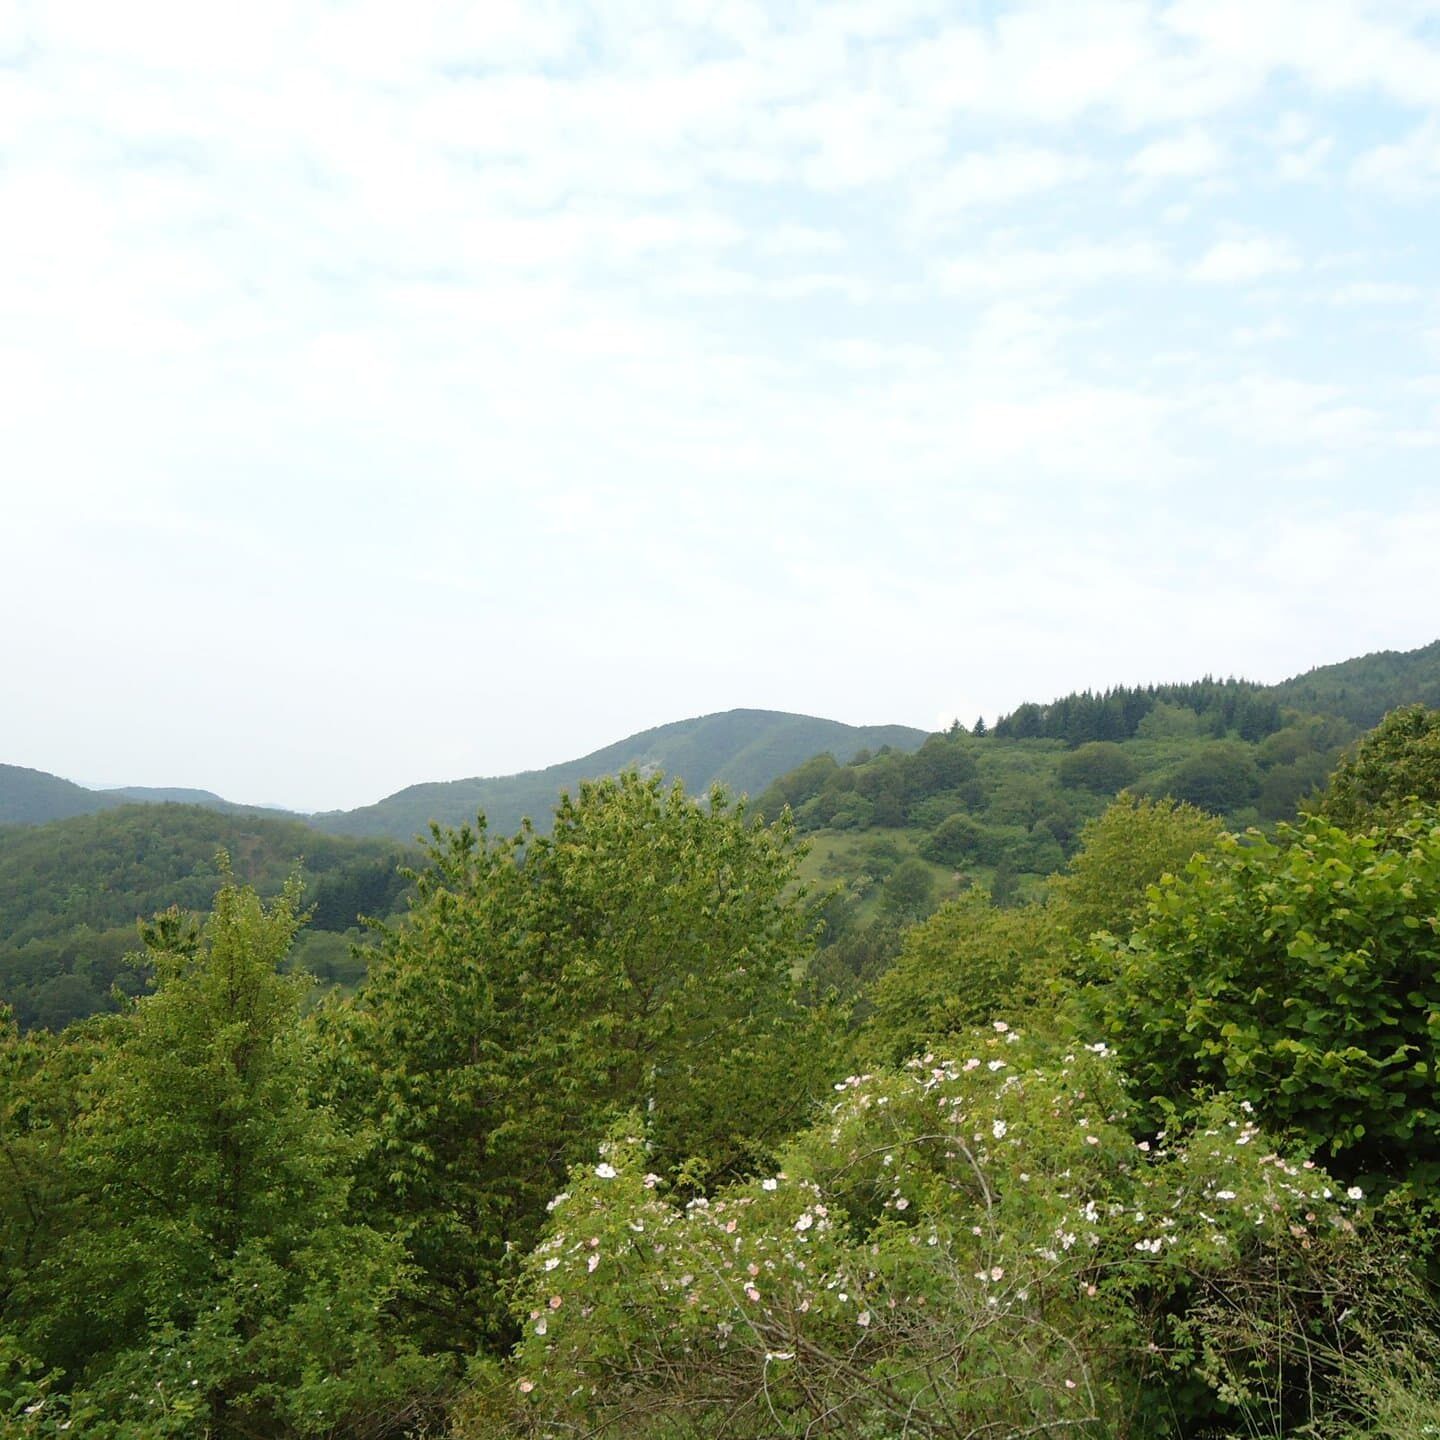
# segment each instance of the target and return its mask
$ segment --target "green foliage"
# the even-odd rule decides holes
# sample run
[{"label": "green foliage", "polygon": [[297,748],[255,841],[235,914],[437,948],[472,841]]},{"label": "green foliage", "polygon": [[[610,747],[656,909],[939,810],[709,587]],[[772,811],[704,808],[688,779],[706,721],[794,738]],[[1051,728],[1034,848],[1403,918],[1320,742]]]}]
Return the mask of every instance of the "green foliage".
[{"label": "green foliage", "polygon": [[174,913],[150,931],[155,993],[106,1023],[100,1050],[82,1081],[45,1085],[33,1057],[63,1053],[76,1041],[32,1041],[27,1107],[6,1119],[7,1149],[21,1151],[26,1231],[24,1264],[8,1259],[1,1330],[41,1371],[63,1373],[65,1413],[82,1433],[105,1440],[147,1437],[334,1435],[388,1412],[396,1433],[415,1396],[431,1390],[437,1374],[386,1331],[385,1312],[405,1283],[400,1246],[370,1229],[343,1222],[353,1144],[314,1099],[315,1059],[299,1020],[305,978],[280,973],[297,925],[298,881],[270,907],[226,876],[202,935],[188,930]]},{"label": "green foliage", "polygon": [[941,822],[921,844],[920,854],[933,862],[957,867],[967,864],[995,865],[1003,858],[1010,843],[1025,833],[1013,827],[1001,828],[984,824],[963,813],[953,815]]},{"label": "green foliage", "polygon": [[1178,800],[1219,815],[1250,804],[1257,798],[1261,787],[1258,769],[1249,749],[1238,742],[1221,741],[1207,745],[1185,760],[1170,773],[1163,785],[1163,792]]},{"label": "green foliage", "polygon": [[987,892],[977,887],[946,903],[927,920],[904,931],[898,956],[870,992],[871,1012],[857,1040],[862,1055],[879,1062],[897,1063],[930,1047],[945,1049],[953,1037],[992,1019],[1015,1015],[1037,999],[1052,961],[1057,938],[1052,920],[1044,907],[996,908]]},{"label": "green foliage", "polygon": [[1344,1172],[1428,1184],[1440,1171],[1440,1095],[1435,1087],[1440,1038],[1440,816],[1433,808],[1387,830],[1352,836],[1317,817],[1281,830],[1276,843],[1253,832],[1194,860],[1181,879],[1152,892],[1144,923],[1127,942],[1101,937],[1093,962],[1110,979],[1099,1000],[1106,1022],[1143,1092],[1186,1107],[1204,1089],[1222,1089],[1253,1104],[1269,1125],[1299,1131],[1313,1147],[1327,1149]]},{"label": "green foliage", "polygon": [[1137,773],[1136,763],[1122,746],[1111,741],[1094,741],[1083,745],[1061,758],[1058,768],[1059,783],[1066,788],[1087,790],[1094,794],[1114,795],[1135,780]]},{"label": "green foliage", "polygon": [[1440,711],[1416,705],[1394,710],[1340,762],[1316,811],[1341,828],[1352,830],[1396,823],[1410,811],[1414,800],[1430,804],[1440,803]]},{"label": "green foliage", "polygon": [[1182,872],[1194,854],[1214,848],[1223,832],[1219,821],[1192,805],[1129,795],[1111,804],[1101,816],[1087,824],[1081,833],[1079,850],[1069,863],[1066,873],[1051,882],[1057,921],[1071,945],[1081,945],[1096,931],[1111,931],[1123,937],[1144,909],[1149,889],[1167,875]]},{"label": "green foliage", "polygon": [[186,911],[207,911],[221,879],[212,861],[218,848],[232,855],[238,878],[272,894],[303,857],[307,882],[302,904],[313,907],[315,930],[339,933],[357,925],[360,915],[387,916],[399,906],[407,883],[397,870],[406,853],[389,841],[354,841],[323,835],[296,821],[218,814],[214,810],[168,805],[129,805],[103,813],[27,829],[0,829],[0,996],[12,1005],[21,1024],[57,1028],[98,1010],[114,1008],[113,986],[138,994],[144,981],[129,960],[135,948],[135,918],[175,905]]},{"label": "green foliage", "polygon": [[881,906],[887,914],[903,922],[913,922],[923,919],[934,907],[934,877],[929,867],[920,860],[912,857],[901,862],[884,883]]},{"label": "green foliage", "polygon": [[758,1162],[801,1122],[828,1069],[831,1050],[820,1022],[800,1005],[795,983],[813,942],[803,897],[791,893],[796,861],[789,822],[759,827],[717,789],[702,806],[674,787],[629,773],[563,800],[548,838],[524,828],[515,839],[490,841],[483,828],[437,834],[410,913],[401,925],[384,931],[362,995],[323,1021],[337,1051],[337,1097],[346,1111],[374,1127],[378,1142],[363,1172],[366,1210],[402,1228],[425,1280],[420,1313],[430,1343],[456,1349],[497,1342],[508,1332],[498,1294],[509,1247],[530,1244],[567,1163],[592,1148],[616,1115],[635,1105],[647,1109],[661,1167],[722,1176]]},{"label": "green foliage", "polygon": [[1021,739],[1056,738],[1073,747],[1096,741],[1122,741],[1135,737],[1157,707],[1189,710],[1212,734],[1223,735],[1232,730],[1252,742],[1281,726],[1278,703],[1259,686],[1233,679],[1218,681],[1208,678],[1189,684],[1117,688],[1101,693],[1072,693],[1046,705],[1026,704],[998,721],[994,730],[996,737]]}]

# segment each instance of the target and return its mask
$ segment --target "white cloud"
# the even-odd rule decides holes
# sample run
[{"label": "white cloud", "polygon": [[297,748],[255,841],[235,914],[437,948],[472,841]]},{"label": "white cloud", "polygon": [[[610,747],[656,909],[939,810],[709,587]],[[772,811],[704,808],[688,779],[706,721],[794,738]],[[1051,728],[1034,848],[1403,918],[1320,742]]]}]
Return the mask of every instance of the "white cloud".
[{"label": "white cloud", "polygon": [[1130,172],[1144,179],[1197,178],[1213,175],[1224,165],[1224,151],[1205,131],[1193,128],[1179,134],[1151,142],[1135,154],[1127,164]]},{"label": "white cloud", "polygon": [[1373,147],[1358,158],[1351,170],[1352,179],[1358,184],[1383,191],[1398,199],[1418,200],[1432,196],[1440,189],[1440,118],[1433,114],[1399,141]]},{"label": "white cloud", "polygon": [[953,294],[979,294],[1004,291],[1027,291],[1041,294],[1103,284],[1115,281],[1153,279],[1165,275],[1170,267],[1165,253],[1149,240],[1128,240],[1112,242],[1076,241],[1051,249],[1022,249],[994,244],[988,252],[959,257],[940,263],[936,278],[942,289]]},{"label": "white cloud", "polygon": [[1340,287],[1331,295],[1334,303],[1342,305],[1384,305],[1411,304],[1418,300],[1422,293],[1418,287],[1402,283],[1382,281],[1361,281]]},{"label": "white cloud", "polygon": [[[1434,400],[1404,382],[1440,359],[1440,334],[1422,303],[1440,287],[1423,205],[1372,218],[1322,182],[1282,210],[1273,175],[1323,180],[1357,122],[1369,138],[1354,180],[1419,198],[1433,182],[1433,35],[1417,6],[1356,0],[1006,0],[977,14],[939,0],[841,0],[827,5],[441,0],[412,16],[384,4],[265,0],[215,20],[174,0],[22,7],[0,0],[0,214],[0,429],[8,474],[23,473],[0,604],[54,597],[24,640],[25,703],[6,710],[7,758],[143,780],[144,733],[101,755],[84,715],[93,690],[133,696],[135,637],[196,654],[224,632],[233,660],[147,753],[157,781],[190,744],[199,784],[341,804],[417,778],[410,700],[382,685],[359,714],[347,686],[378,654],[415,654],[458,722],[436,734],[425,764],[440,775],[540,765],[677,713],[755,702],[886,720],[936,714],[934,653],[977,677],[968,708],[992,711],[1030,691],[1246,664],[1238,616],[1263,599],[1277,655],[1327,615],[1323,573],[1268,590],[1257,568],[1289,515],[1361,492],[1409,515]],[[276,699],[269,640],[301,614],[335,642]],[[1337,273],[1280,306],[1245,286],[1296,270],[1305,256]],[[295,727],[291,757],[252,743],[281,704]],[[1209,566],[1225,555],[1235,610],[1215,609]],[[1357,544],[1402,554],[1364,518],[1346,517]],[[75,593],[53,587],[55,545],[74,557]],[[1242,505],[1260,538],[1233,533]],[[1374,339],[1379,304],[1399,323]]]},{"label": "white cloud", "polygon": [[839,231],[792,223],[781,223],[772,229],[761,231],[756,238],[756,246],[762,253],[780,256],[808,256],[838,253],[846,248],[845,236]]},{"label": "white cloud", "polygon": [[1010,145],[986,152],[968,152],[921,188],[916,208],[919,221],[928,223],[983,208],[1006,205],[1088,179],[1096,168],[1086,156],[1028,145]]},{"label": "white cloud", "polygon": [[1202,282],[1222,284],[1244,284],[1297,269],[1300,263],[1288,241],[1275,236],[1251,236],[1221,240],[1212,245],[1191,270],[1192,277]]}]

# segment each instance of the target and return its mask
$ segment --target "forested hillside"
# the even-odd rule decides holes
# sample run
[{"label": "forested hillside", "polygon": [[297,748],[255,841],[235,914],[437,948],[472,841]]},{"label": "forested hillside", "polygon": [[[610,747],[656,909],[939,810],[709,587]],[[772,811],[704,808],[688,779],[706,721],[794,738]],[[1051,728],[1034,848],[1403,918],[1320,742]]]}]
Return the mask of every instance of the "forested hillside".
[{"label": "forested hillside", "polygon": [[847,765],[822,754],[780,777],[757,798],[758,810],[772,817],[788,804],[813,849],[803,868],[808,879],[834,888],[826,909],[819,972],[829,984],[852,988],[887,965],[898,951],[903,929],[970,885],[983,885],[1002,906],[1032,897],[1074,854],[1084,827],[1119,793],[1191,803],[1237,830],[1291,820],[1316,794],[1361,727],[1353,720],[1440,695],[1440,641],[1416,651],[1365,656],[1269,688],[1234,678],[1078,692],[1044,703],[1027,703],[972,732],[957,723],[944,735],[932,736],[913,754],[862,755]]},{"label": "forested hillside", "polygon": [[[1440,710],[1397,710],[1343,758],[1310,816],[1238,838],[1197,805],[1130,794],[1082,822],[1062,872],[1004,906],[979,883],[929,912],[894,913],[901,946],[840,999],[814,942],[832,901],[803,887],[793,820],[761,825],[718,790],[704,801],[633,771],[562,800],[549,835],[446,831],[428,849],[406,914],[373,935],[367,984],[317,1005],[293,962],[303,896],[292,883],[267,903],[220,860],[220,887],[201,928],[172,913],[145,929],[151,992],[59,1034],[0,1027],[0,1426],[20,1440],[82,1433],[98,1440],[525,1440],[580,1433],[598,1440],[772,1440],[778,1436],[1143,1440],[1272,1435],[1414,1440],[1440,1425],[1440,1306],[1433,1275],[1435,1182],[1440,1173]],[[914,808],[955,791],[994,828],[993,795],[1044,784],[995,758],[1020,745],[1062,760],[1088,747],[955,733],[916,752],[803,767],[839,804]],[[142,894],[159,811],[147,807],[14,835],[88,838]],[[1138,735],[1115,748],[1158,777],[1185,751]],[[261,838],[240,831],[250,873],[276,874]],[[336,883],[365,851],[334,841]]]},{"label": "forested hillside", "polygon": [[1268,694],[1283,705],[1309,712],[1337,715],[1367,729],[1378,724],[1386,713],[1402,705],[1418,703],[1433,707],[1440,706],[1440,640],[1410,652],[1381,651],[1336,664],[1319,667],[1270,688]]},{"label": "forested hillside", "polygon": [[274,893],[302,860],[305,878],[304,903],[314,911],[302,949],[309,967],[334,980],[355,979],[346,932],[354,932],[360,915],[388,916],[397,908],[406,883],[396,870],[407,852],[392,842],[350,840],[328,836],[297,822],[221,814],[189,805],[133,805],[37,827],[0,827],[0,1000],[13,1006],[21,1023],[55,1027],[110,1006],[112,985],[137,994],[144,977],[124,964],[124,957],[140,948],[136,921],[173,906],[190,912],[206,911],[221,880],[213,861],[221,848],[231,854],[237,878]]},{"label": "forested hillside", "polygon": [[758,793],[778,775],[823,750],[848,758],[863,749],[885,746],[904,751],[916,749],[925,732],[905,726],[852,726],[824,719],[772,711],[738,709],[669,724],[636,734],[584,757],[535,771],[507,777],[470,779],[411,786],[369,807],[312,816],[312,823],[336,834],[385,835],[407,840],[425,832],[432,820],[449,825],[467,823],[483,811],[494,833],[510,833],[527,816],[544,830],[560,793],[586,779],[596,779],[632,768],[682,781],[691,793],[701,793],[717,782],[737,793]]}]

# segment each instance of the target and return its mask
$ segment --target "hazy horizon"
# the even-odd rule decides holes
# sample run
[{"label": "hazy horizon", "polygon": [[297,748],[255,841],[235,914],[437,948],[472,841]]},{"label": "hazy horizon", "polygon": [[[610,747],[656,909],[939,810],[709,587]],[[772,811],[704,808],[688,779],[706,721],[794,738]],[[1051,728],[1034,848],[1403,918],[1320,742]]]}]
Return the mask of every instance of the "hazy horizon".
[{"label": "hazy horizon", "polygon": [[43,6],[0,0],[0,530],[5,535],[0,761],[122,785],[191,786],[308,811],[356,807],[418,781],[541,769],[663,722],[744,706],[930,729],[1078,689],[1232,674],[1267,682],[1378,649],[1411,650],[1440,634],[1440,260],[1431,235],[1440,193],[1440,10],[1432,0],[1071,0],[1070,4],[852,0],[829,5],[438,3],[417,17],[377,4]]}]

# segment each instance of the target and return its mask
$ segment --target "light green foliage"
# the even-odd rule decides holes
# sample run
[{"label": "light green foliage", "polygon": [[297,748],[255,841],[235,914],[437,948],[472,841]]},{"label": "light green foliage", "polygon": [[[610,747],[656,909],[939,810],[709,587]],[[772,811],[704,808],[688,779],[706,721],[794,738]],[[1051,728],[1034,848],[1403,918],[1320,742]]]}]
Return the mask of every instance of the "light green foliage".
[{"label": "light green foliage", "polygon": [[797,858],[788,821],[762,828],[716,790],[705,805],[634,773],[583,787],[557,811],[552,835],[490,841],[483,831],[438,832],[409,917],[384,934],[359,1001],[323,1021],[337,1048],[337,1097],[375,1128],[378,1144],[365,1169],[366,1205],[403,1228],[425,1280],[420,1314],[432,1344],[462,1349],[502,1339],[506,1322],[497,1298],[508,1246],[530,1244],[567,1162],[592,1149],[616,1115],[635,1105],[647,1110],[661,1166],[720,1176],[759,1161],[802,1122],[830,1064],[823,1022],[799,1004],[796,981],[813,944],[804,897],[791,889]]},{"label": "light green foliage", "polygon": [[1222,841],[1213,853],[1196,859],[1179,882],[1152,892],[1144,923],[1128,942],[1103,937],[1095,952],[1096,968],[1111,977],[1100,1001],[1110,1031],[1142,1091],[1186,1106],[1203,1086],[1250,1100],[1269,1124],[1299,1131],[1312,1146],[1326,1148],[1345,1172],[1427,1183],[1440,1172],[1440,1096],[1435,1082],[1440,1040],[1440,815],[1433,807],[1386,831],[1352,836],[1318,818],[1281,830],[1276,843],[1256,834]]},{"label": "light green foliage", "polygon": [[1188,740],[1199,736],[1206,731],[1204,719],[1194,710],[1182,705],[1159,702],[1137,723],[1136,738],[1148,740]]},{"label": "light green foliage", "polygon": [[1088,823],[1081,832],[1079,849],[1064,874],[1051,881],[1055,919],[1072,946],[1083,943],[1095,931],[1111,931],[1123,936],[1146,905],[1148,890],[1165,876],[1182,872],[1194,854],[1211,849],[1218,841],[1223,829],[1218,820],[1189,804],[1127,796],[1112,803],[1101,816]]},{"label": "light green foliage", "polygon": [[[1323,1173],[1286,1161],[1244,1115],[1215,1110],[1198,1132],[1173,1148],[1131,1137],[1124,1086],[1104,1045],[1060,1051],[1033,1046],[998,1028],[896,1072],[850,1076],[827,1117],[786,1152],[777,1171],[698,1199],[670,1198],[646,1151],[639,1116],[614,1132],[599,1157],[576,1169],[525,1269],[517,1301],[525,1332],[507,1381],[494,1375],[460,1434],[467,1440],[503,1434],[676,1437],[967,1435],[1167,1433],[1168,1424],[1210,1425],[1304,1402],[1307,1346],[1335,1333],[1341,1309],[1361,1303],[1355,1287],[1365,1246],[1349,1203]],[[1269,1304],[1246,1330],[1210,1324],[1192,1300],[1232,1292],[1249,1303],[1251,1276],[1303,1298],[1305,1313]]]},{"label": "light green foliage", "polygon": [[993,1018],[1013,1015],[1036,1000],[1052,963],[1058,936],[1046,906],[997,909],[986,891],[975,888],[946,903],[923,923],[905,930],[898,958],[877,981],[869,997],[872,1010],[857,1041],[862,1055],[879,1062],[899,1062],[930,1047],[944,1048],[951,1038]]},{"label": "light green foliage", "polygon": [[1350,830],[1395,823],[1408,813],[1412,798],[1431,804],[1440,803],[1440,711],[1417,705],[1393,711],[1340,762],[1316,810],[1339,827]]},{"label": "light green foliage", "polygon": [[[383,1310],[403,1285],[400,1247],[371,1230],[343,1223],[351,1144],[313,1097],[314,1062],[298,1016],[306,980],[279,971],[297,925],[295,883],[270,907],[227,878],[202,934],[170,914],[148,932],[156,992],[111,1022],[58,1151],[64,1175],[47,1224],[35,1230],[24,1270],[11,1275],[0,1330],[44,1372],[64,1373],[64,1408],[77,1432],[102,1440],[176,1436],[253,1437],[343,1434],[363,1417],[399,1416],[434,1383],[433,1372],[385,1333]],[[46,1193],[32,1181],[26,1197]]]}]

